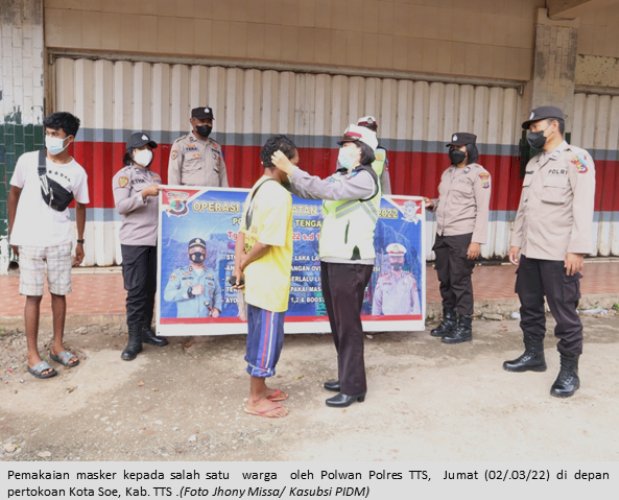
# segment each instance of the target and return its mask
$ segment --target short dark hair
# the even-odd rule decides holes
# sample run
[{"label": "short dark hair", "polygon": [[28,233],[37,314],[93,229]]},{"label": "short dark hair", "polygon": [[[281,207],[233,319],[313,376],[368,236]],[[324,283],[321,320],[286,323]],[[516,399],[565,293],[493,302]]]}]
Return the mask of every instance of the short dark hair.
[{"label": "short dark hair", "polygon": [[276,135],[270,137],[265,143],[260,152],[260,158],[265,168],[274,167],[271,161],[271,157],[278,149],[290,160],[294,158],[297,148],[293,141],[285,135]]},{"label": "short dark hair", "polygon": [[547,120],[549,124],[553,121],[557,121],[559,126],[559,130],[561,135],[564,135],[565,127],[565,123],[563,119],[557,118],[548,118]]},{"label": "short dark hair", "polygon": [[49,128],[55,130],[61,129],[68,135],[76,136],[80,126],[80,119],[68,112],[56,112],[44,118],[43,124],[45,128]]},{"label": "short dark hair", "polygon": [[467,164],[468,165],[469,164],[476,163],[479,157],[479,153],[476,145],[474,144],[466,144],[466,150],[468,155]]},{"label": "short dark hair", "polygon": [[375,157],[374,150],[369,146],[362,142],[358,141],[354,144],[358,145],[361,150],[360,165],[371,165],[375,161]]}]

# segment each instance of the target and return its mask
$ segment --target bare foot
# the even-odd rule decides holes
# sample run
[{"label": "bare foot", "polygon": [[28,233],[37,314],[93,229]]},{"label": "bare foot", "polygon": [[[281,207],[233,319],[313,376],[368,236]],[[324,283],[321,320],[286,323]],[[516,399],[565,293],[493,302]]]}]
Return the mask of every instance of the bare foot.
[{"label": "bare foot", "polygon": [[261,399],[256,402],[248,401],[244,407],[244,411],[249,414],[269,418],[279,418],[287,416],[288,412],[287,408],[276,402],[271,401],[267,399]]}]

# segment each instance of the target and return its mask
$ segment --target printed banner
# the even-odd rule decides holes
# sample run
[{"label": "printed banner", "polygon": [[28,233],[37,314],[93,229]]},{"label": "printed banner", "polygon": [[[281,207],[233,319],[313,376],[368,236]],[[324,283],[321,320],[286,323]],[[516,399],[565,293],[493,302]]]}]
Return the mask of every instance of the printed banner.
[{"label": "printed banner", "polygon": [[[167,186],[160,191],[157,330],[160,335],[213,335],[246,333],[244,296],[230,286],[229,280],[233,273],[235,242],[248,189],[195,188]],[[384,196],[381,202],[381,209],[375,237],[376,261],[371,281],[365,293],[362,318],[365,332],[424,330],[425,315],[425,218],[423,198],[408,196]],[[293,195],[293,262],[289,308],[285,323],[285,333],[328,333],[330,329],[321,289],[318,243],[322,221],[320,200],[303,200]]]}]

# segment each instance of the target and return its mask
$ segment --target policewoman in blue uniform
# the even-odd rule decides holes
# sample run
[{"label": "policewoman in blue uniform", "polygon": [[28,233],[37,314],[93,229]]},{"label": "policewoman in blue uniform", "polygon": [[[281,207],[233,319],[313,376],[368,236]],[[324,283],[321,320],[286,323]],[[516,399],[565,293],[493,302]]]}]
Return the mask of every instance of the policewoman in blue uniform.
[{"label": "policewoman in blue uniform", "polygon": [[209,317],[218,318],[222,309],[222,298],[221,289],[214,273],[205,267],[207,253],[206,240],[196,237],[188,242],[188,256],[191,263],[189,265],[177,268],[172,272],[164,290],[164,300],[176,303],[178,318],[204,318]]},{"label": "policewoman in blue uniform", "polygon": [[153,158],[153,150],[158,146],[145,132],[136,132],[131,135],[127,143],[124,158],[125,166],[117,172],[112,181],[115,206],[121,217],[121,226],[119,236],[121,244],[122,266],[124,287],[127,292],[126,305],[126,312],[128,331],[128,342],[120,357],[124,360],[131,361],[142,351],[142,342],[161,347],[167,345],[168,341],[163,337],[156,336],[151,327],[156,289],[157,264],[158,202],[159,186],[161,182],[160,176],[149,168]]},{"label": "policewoman in blue uniform", "polygon": [[519,206],[511,234],[509,260],[517,266],[516,291],[520,299],[521,328],[523,332],[524,352],[518,358],[503,362],[504,369],[511,372],[546,371],[543,343],[546,331],[544,297],[556,322],[554,333],[559,340],[557,348],[560,354],[560,371],[550,390],[552,397],[571,397],[580,386],[578,363],[583,347],[583,327],[577,312],[577,306],[580,296],[580,282],[585,256],[593,250],[593,224],[595,185],[595,166],[590,154],[585,150],[569,144],[564,140],[564,113],[554,105],[535,108],[522,126],[527,131],[527,141],[538,153],[527,163]]},{"label": "policewoman in blue uniform", "polygon": [[364,402],[367,386],[364,362],[364,337],[361,318],[361,312],[365,289],[370,279],[375,261],[374,234],[379,211],[381,197],[380,182],[372,166],[375,159],[374,152],[378,144],[376,134],[368,128],[350,124],[339,143],[338,169],[334,174],[325,179],[310,175],[296,166],[282,153],[278,151],[272,156],[273,164],[288,174],[293,192],[304,198],[323,199],[323,216],[319,244],[319,254],[321,262],[321,286],[337,353],[338,369],[338,379],[326,381],[325,389],[339,393],[326,400],[326,405],[332,407],[346,407],[355,402]]}]

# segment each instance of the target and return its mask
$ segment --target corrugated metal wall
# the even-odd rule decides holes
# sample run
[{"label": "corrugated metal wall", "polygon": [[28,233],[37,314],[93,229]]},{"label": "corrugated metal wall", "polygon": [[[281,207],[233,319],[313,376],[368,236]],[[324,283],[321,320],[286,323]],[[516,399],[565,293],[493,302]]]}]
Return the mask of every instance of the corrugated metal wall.
[{"label": "corrugated metal wall", "polygon": [[[230,182],[234,187],[249,187],[260,174],[259,148],[269,134],[280,133],[292,135],[301,149],[301,164],[316,174],[325,175],[332,171],[336,156],[336,140],[348,123],[363,115],[372,114],[378,118],[380,139],[389,151],[392,184],[395,193],[435,196],[440,175],[448,163],[444,145],[454,131],[471,131],[477,134],[482,163],[493,175],[490,240],[483,248],[483,256],[504,256],[507,251],[509,225],[517,205],[520,190],[519,167],[516,148],[523,111],[517,89],[395,79],[156,63],[60,58],[54,61],[55,110],[71,111],[82,119],[82,127],[74,153],[89,172],[92,204],[86,236],[88,240],[86,264],[109,265],[119,262],[120,257],[111,187],[112,176],[120,168],[125,140],[131,131],[148,130],[163,147],[158,148],[153,168],[161,173],[165,182],[170,142],[189,129],[188,116],[191,107],[209,103],[215,110],[214,138],[223,144]],[[428,251],[434,235],[434,223],[428,223]]]},{"label": "corrugated metal wall", "polygon": [[594,237],[597,242],[597,253],[602,256],[619,255],[619,96],[577,93],[575,96],[572,143],[589,150],[595,160],[596,168],[596,195]]}]

